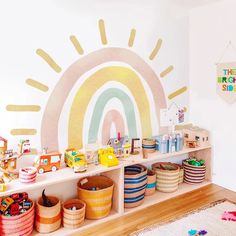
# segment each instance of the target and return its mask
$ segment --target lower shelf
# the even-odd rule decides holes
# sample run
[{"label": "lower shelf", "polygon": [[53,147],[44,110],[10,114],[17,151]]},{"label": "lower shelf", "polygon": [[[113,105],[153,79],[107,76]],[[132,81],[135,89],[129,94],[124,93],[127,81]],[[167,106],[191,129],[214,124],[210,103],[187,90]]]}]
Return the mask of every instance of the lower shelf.
[{"label": "lower shelf", "polygon": [[211,184],[211,182],[209,181],[204,181],[203,183],[192,185],[184,183],[180,184],[178,190],[172,193],[165,193],[157,191],[152,195],[150,196],[145,196],[145,199],[143,204],[137,207],[133,208],[125,208],[125,210],[124,214],[127,214],[132,213],[145,208],[152,205],[159,203],[164,201],[178,196],[194,190],[198,189],[207,185]]},{"label": "lower shelf", "polygon": [[[176,192],[170,193],[164,193],[156,191],[152,196],[146,196],[143,204],[137,207],[133,208],[126,208],[124,211],[124,215],[132,213],[150,206],[164,201],[175,197],[191,191],[196,190],[207,185],[211,184],[211,182],[209,181],[204,181],[203,183],[194,185],[185,184],[185,183],[181,184]],[[52,233],[46,235],[49,236],[62,236],[60,235],[66,236],[73,235],[78,232],[82,230],[85,230],[90,227],[93,227],[99,224],[107,222],[118,217],[122,215],[117,212],[113,210],[112,210],[110,214],[106,217],[99,220],[85,220],[85,222],[83,226],[77,229],[71,230],[73,229],[67,229],[62,227],[58,230]],[[41,236],[45,236],[45,234],[41,234],[35,231],[34,231],[33,235]]]}]

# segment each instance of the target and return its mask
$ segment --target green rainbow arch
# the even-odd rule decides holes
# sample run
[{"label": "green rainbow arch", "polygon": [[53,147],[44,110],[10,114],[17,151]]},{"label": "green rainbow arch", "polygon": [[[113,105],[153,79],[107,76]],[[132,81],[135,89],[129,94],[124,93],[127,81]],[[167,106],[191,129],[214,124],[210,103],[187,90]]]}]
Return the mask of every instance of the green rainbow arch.
[{"label": "green rainbow arch", "polygon": [[121,90],[116,88],[110,88],[103,92],[98,99],[95,105],[93,114],[91,120],[90,129],[89,127],[88,141],[89,143],[93,143],[97,141],[98,135],[99,126],[101,122],[102,117],[105,106],[108,101],[113,98],[116,98],[120,100],[124,108],[127,125],[129,133],[129,137],[132,138],[137,137],[137,128],[135,114],[134,107],[132,102],[129,96]]}]

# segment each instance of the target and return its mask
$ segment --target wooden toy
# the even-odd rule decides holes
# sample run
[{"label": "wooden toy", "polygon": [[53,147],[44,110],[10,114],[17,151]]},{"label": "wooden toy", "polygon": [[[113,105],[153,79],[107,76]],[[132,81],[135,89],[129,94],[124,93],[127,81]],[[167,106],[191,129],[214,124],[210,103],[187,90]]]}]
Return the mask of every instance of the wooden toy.
[{"label": "wooden toy", "polygon": [[135,144],[135,143],[141,139],[137,138],[133,138],[132,141],[131,146],[131,150],[130,154],[133,155],[138,155],[139,153],[139,151],[137,149],[140,147],[136,147]]},{"label": "wooden toy", "polygon": [[50,153],[45,153],[36,157],[34,161],[34,167],[36,167],[38,171],[38,173],[42,174],[42,173],[51,171],[55,171],[59,169],[60,169],[61,156],[62,154],[58,152],[52,152]]},{"label": "wooden toy", "polygon": [[75,150],[74,148],[69,148],[71,149],[66,149],[64,154],[64,158],[65,162],[68,167],[73,168],[74,172],[77,173],[86,171],[88,167],[85,155],[84,154],[80,152]]},{"label": "wooden toy", "polygon": [[186,141],[185,143],[186,147],[191,148],[196,148],[197,146],[197,141]]},{"label": "wooden toy", "polygon": [[3,154],[4,155],[7,150],[7,145],[8,141],[2,137],[0,135],[0,155]]},{"label": "wooden toy", "polygon": [[121,157],[129,157],[131,145],[130,146],[129,140],[127,136],[123,137],[120,137],[120,133],[118,133],[118,137],[116,138],[112,138],[108,141],[107,145],[108,145],[114,148],[114,152],[116,156],[116,157],[120,158]]},{"label": "wooden toy", "polygon": [[183,133],[185,145],[187,141],[194,141],[198,144],[196,145],[202,147],[209,145],[209,132],[207,130],[199,128],[199,127],[194,126],[187,129],[183,129]]},{"label": "wooden toy", "polygon": [[92,144],[86,144],[85,147],[85,154],[87,163],[90,164],[95,163],[93,164],[98,164],[99,160],[98,162],[98,154],[99,144],[95,143],[90,143]]},{"label": "wooden toy", "polygon": [[115,166],[119,164],[119,162],[115,154],[114,153],[114,148],[108,146],[107,148],[103,148],[98,150],[99,159],[100,163],[101,164],[108,167]]},{"label": "wooden toy", "polygon": [[30,148],[30,141],[28,140],[20,140],[20,143],[18,144],[19,148],[19,153],[21,154],[26,153],[30,153],[31,149]]}]

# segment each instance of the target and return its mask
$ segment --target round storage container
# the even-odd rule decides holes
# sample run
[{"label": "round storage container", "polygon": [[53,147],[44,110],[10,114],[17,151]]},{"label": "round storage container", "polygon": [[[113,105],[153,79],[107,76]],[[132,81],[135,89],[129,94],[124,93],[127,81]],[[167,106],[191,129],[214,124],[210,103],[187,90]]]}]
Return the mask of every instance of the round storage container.
[{"label": "round storage container", "polygon": [[135,207],[141,205],[144,201],[145,192],[147,181],[147,169],[145,166],[137,164],[132,166],[125,167],[124,186],[124,204],[125,208],[130,208]]},{"label": "round storage container", "polygon": [[32,204],[31,208],[24,213],[19,215],[13,216],[8,216],[0,215],[0,235],[3,236],[15,236],[22,235],[27,236],[32,235],[34,223],[35,207],[34,202],[32,202]]},{"label": "round storage container", "polygon": [[86,203],[86,218],[89,219],[99,219],[107,216],[110,212],[112,204],[112,200],[114,184],[112,180],[109,178],[105,176],[89,176],[91,177],[87,177],[80,179],[77,185],[78,198],[82,200]]},{"label": "round storage container", "polygon": [[183,183],[184,179],[184,170],[183,165],[179,164],[176,165],[178,165],[180,169],[179,174],[179,184]]},{"label": "round storage container", "polygon": [[39,233],[49,233],[54,231],[60,228],[61,224],[61,204],[60,200],[56,197],[52,196],[47,196],[50,201],[53,205],[52,207],[47,207],[43,206],[43,202],[42,197],[39,198],[36,204],[36,219],[35,223],[36,229]]},{"label": "round storage container", "polygon": [[76,199],[71,199],[64,202],[63,207],[63,225],[65,228],[69,228],[74,229],[79,227],[84,223],[85,213],[86,204],[82,200]]},{"label": "round storage container", "polygon": [[202,183],[204,180],[205,179],[206,167],[205,165],[201,166],[195,166],[191,165],[186,162],[183,162],[184,170],[184,182],[188,184],[195,184]]},{"label": "round storage container", "polygon": [[142,147],[146,152],[151,153],[155,152],[156,150],[156,140],[154,139],[143,139],[142,142]]},{"label": "round storage container", "polygon": [[178,165],[172,163],[166,162],[160,162],[152,165],[152,169],[156,172],[157,179],[156,184],[156,189],[162,192],[173,192],[177,190],[178,188],[179,179],[179,175],[180,169]]},{"label": "round storage container", "polygon": [[154,170],[148,170],[147,175],[147,183],[145,193],[146,196],[149,196],[155,193],[156,185],[156,174]]}]

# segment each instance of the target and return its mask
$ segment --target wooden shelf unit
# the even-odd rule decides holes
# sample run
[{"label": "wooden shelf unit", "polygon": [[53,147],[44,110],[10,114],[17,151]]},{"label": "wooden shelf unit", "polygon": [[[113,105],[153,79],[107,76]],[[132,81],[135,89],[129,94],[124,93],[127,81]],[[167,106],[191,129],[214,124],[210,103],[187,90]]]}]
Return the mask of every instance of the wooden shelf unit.
[{"label": "wooden shelf unit", "polygon": [[[110,215],[102,219],[96,220],[85,220],[85,224],[79,228],[74,230],[68,229],[62,227],[56,231],[47,235],[49,236],[72,235],[82,230],[89,228],[116,218],[145,208],[185,193],[198,189],[211,183],[212,169],[211,146],[205,146],[207,147],[189,148],[185,148],[179,152],[163,154],[156,152],[148,155],[148,159],[144,159],[139,155],[120,160],[120,164],[117,166],[108,168],[101,165],[90,165],[88,170],[83,173],[73,173],[72,169],[64,167],[55,172],[50,172],[38,175],[35,183],[31,184],[23,184],[16,180],[9,183],[7,192],[0,193],[0,196],[6,196],[16,192],[27,191],[34,200],[39,196],[40,191],[46,187],[48,187],[48,191],[55,189],[49,193],[60,197],[63,202],[68,198],[77,196],[76,183],[80,178],[93,175],[104,175],[112,179],[115,184],[113,196],[113,206]],[[204,159],[206,163],[206,178],[203,183],[194,185],[184,184],[186,183],[181,184],[176,192],[170,193],[164,193],[157,191],[151,196],[146,196],[143,204],[135,208],[125,209],[123,200],[124,198],[124,168],[129,165],[140,164],[146,165],[150,167],[152,163],[168,160],[169,161],[173,160],[173,162],[179,161],[179,162],[189,156],[196,156],[197,158]],[[32,235],[43,235],[35,231]],[[66,187],[67,192],[64,191]],[[59,184],[61,188],[58,188]]]}]

